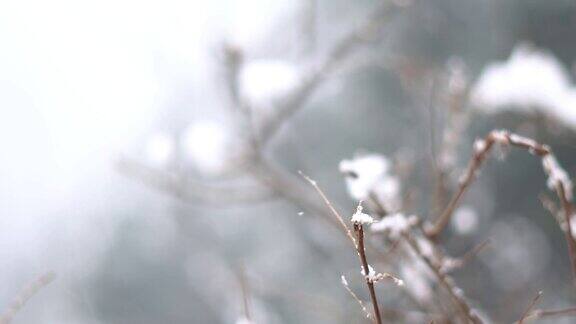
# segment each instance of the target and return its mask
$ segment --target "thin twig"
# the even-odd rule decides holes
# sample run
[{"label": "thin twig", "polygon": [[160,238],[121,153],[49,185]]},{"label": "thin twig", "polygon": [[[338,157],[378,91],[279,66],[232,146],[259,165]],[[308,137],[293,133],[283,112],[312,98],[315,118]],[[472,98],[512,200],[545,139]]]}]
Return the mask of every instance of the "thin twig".
[{"label": "thin twig", "polygon": [[443,272],[438,265],[437,265],[427,256],[423,253],[415,240],[411,236],[409,233],[404,233],[403,236],[417,256],[423,261],[436,277],[439,284],[445,288],[459,312],[460,316],[467,322],[478,324],[483,323],[481,319],[474,313],[461,293],[457,292],[457,288],[454,284],[453,279]]},{"label": "thin twig", "polygon": [[558,182],[556,186],[557,195],[559,196],[564,214],[566,227],[563,231],[568,246],[570,261],[571,261],[574,283],[576,283],[576,242],[574,239],[574,233],[572,233],[571,219],[572,215],[572,204],[568,199],[566,191],[562,182]]},{"label": "thin twig", "polygon": [[385,19],[395,6],[391,1],[384,1],[380,6],[373,11],[364,24],[357,28],[351,31],[335,43],[317,69],[307,76],[301,86],[282,104],[275,108],[276,111],[262,126],[259,132],[262,144],[266,142],[273,136],[283,123],[287,121],[293,114],[299,110],[315,90],[320,86],[326,75],[335,70],[339,64],[351,55],[359,46],[367,41],[368,36],[372,34],[388,20]]},{"label": "thin twig", "polygon": [[470,250],[468,251],[460,258],[461,262],[461,266],[463,266],[470,262],[473,259],[485,248],[491,243],[491,239],[486,239],[479,244],[475,246]]},{"label": "thin twig", "polygon": [[16,314],[37,292],[50,283],[54,280],[55,276],[55,272],[49,272],[40,276],[30,283],[23,289],[20,292],[16,297],[11,303],[7,310],[0,316],[0,324],[7,324],[11,322],[13,318]]},{"label": "thin twig", "polygon": [[490,149],[494,145],[494,141],[491,136],[488,136],[484,146],[481,150],[475,150],[472,159],[469,164],[460,183],[459,189],[450,201],[442,213],[435,222],[432,228],[428,229],[426,232],[428,237],[432,238],[436,238],[448,224],[455,209],[464,194],[474,179],[477,171],[485,160]]},{"label": "thin twig", "polygon": [[565,228],[562,228],[568,247],[570,261],[574,278],[576,279],[576,242],[573,236],[572,229],[570,225],[572,213],[571,192],[572,188],[568,179],[564,179],[566,173],[559,165],[550,148],[531,139],[527,138],[502,130],[494,130],[487,135],[483,140],[477,140],[474,145],[474,150],[472,158],[463,176],[458,190],[449,203],[443,212],[437,219],[431,228],[427,229],[426,233],[429,238],[434,239],[438,237],[449,222],[452,215],[464,194],[470,186],[475,178],[478,171],[488,156],[495,144],[518,147],[526,150],[542,159],[544,171],[552,182],[554,186],[554,190],[561,203],[564,216]]},{"label": "thin twig", "polygon": [[538,309],[533,311],[530,315],[525,318],[527,319],[538,319],[546,317],[563,316],[572,316],[576,315],[576,307],[570,307],[570,308],[554,310],[544,310]]},{"label": "thin twig", "polygon": [[545,194],[539,194],[539,199],[542,205],[551,215],[558,223],[563,229],[566,224],[564,223],[564,219],[563,214],[559,212],[559,209],[555,202],[549,197]]},{"label": "thin twig", "polygon": [[541,297],[543,293],[542,291],[539,291],[528,306],[527,308],[522,315],[519,321],[518,322],[519,324],[523,324],[527,317],[530,312],[539,300]]},{"label": "thin twig", "polygon": [[359,305],[366,316],[368,318],[374,320],[373,316],[370,313],[365,306],[361,299],[353,292],[349,286],[347,281],[344,275],[341,276],[341,281],[344,287],[347,291]]},{"label": "thin twig", "polygon": [[382,322],[375,290],[374,283],[370,280],[369,273],[369,265],[367,261],[364,244],[364,232],[363,225],[355,223],[354,226],[354,230],[357,235],[358,243],[357,247],[357,251],[361,261],[363,270],[363,274],[370,293],[371,300],[373,307],[375,317],[375,321],[377,324],[381,324]]},{"label": "thin twig", "polygon": [[457,269],[463,268],[465,266],[470,262],[483,250],[491,243],[491,239],[486,239],[466,252],[460,257],[454,260],[451,266],[446,269],[441,269],[447,273],[452,272]]},{"label": "thin twig", "polygon": [[243,307],[244,316],[247,320],[251,321],[251,316],[250,305],[249,298],[250,300],[250,295],[246,273],[245,269],[243,265],[240,265],[239,269],[238,270],[238,278],[240,285],[242,295]]},{"label": "thin twig", "polygon": [[345,232],[348,237],[353,243],[355,248],[357,248],[356,240],[352,234],[349,228],[344,221],[343,218],[338,211],[337,211],[321,188],[318,186],[317,182],[306,175],[302,171],[298,171],[301,176],[312,186],[321,197],[324,202],[334,216]]}]

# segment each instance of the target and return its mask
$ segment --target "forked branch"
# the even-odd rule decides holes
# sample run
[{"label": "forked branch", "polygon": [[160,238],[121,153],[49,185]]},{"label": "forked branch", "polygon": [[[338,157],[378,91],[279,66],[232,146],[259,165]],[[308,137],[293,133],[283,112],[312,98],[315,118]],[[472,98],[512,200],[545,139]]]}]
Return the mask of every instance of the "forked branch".
[{"label": "forked branch", "polygon": [[447,206],[431,227],[427,229],[426,233],[429,238],[436,239],[442,232],[448,224],[456,208],[460,202],[464,194],[471,185],[484,161],[487,159],[491,150],[495,145],[512,146],[524,149],[541,158],[544,171],[548,177],[548,185],[556,194],[560,201],[564,216],[565,225],[563,229],[569,250],[569,255],[573,273],[576,279],[576,243],[574,239],[571,226],[572,206],[572,185],[567,174],[557,161],[550,148],[531,139],[514,134],[504,130],[494,130],[487,135],[484,139],[480,139],[475,142],[472,158],[461,179],[459,187]]}]

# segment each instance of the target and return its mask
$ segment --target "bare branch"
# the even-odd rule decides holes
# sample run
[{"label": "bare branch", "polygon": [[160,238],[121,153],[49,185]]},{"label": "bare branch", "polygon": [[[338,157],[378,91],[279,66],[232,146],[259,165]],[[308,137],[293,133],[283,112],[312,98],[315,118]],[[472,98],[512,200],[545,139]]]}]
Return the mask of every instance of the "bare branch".
[{"label": "bare branch", "polygon": [[251,317],[250,304],[250,294],[248,282],[245,269],[243,264],[241,264],[238,269],[237,275],[241,290],[242,299],[243,303],[243,307],[244,317],[249,321],[253,318]]},{"label": "bare branch", "polygon": [[522,315],[519,321],[518,322],[519,324],[523,324],[527,317],[529,313],[533,308],[539,300],[543,294],[542,291],[539,291],[533,299],[527,308]]},{"label": "bare branch", "polygon": [[341,281],[344,287],[347,291],[359,305],[366,316],[368,318],[374,320],[373,316],[369,313],[363,302],[359,298],[350,288],[346,279],[344,275],[341,276]]},{"label": "bare branch", "polygon": [[524,149],[542,159],[543,168],[548,177],[548,185],[553,188],[561,203],[566,227],[562,228],[567,242],[572,269],[575,280],[576,278],[576,245],[570,224],[572,213],[572,185],[569,180],[565,171],[561,168],[551,150],[547,145],[540,144],[533,140],[502,130],[494,130],[487,135],[483,140],[477,140],[474,145],[474,150],[472,158],[461,180],[460,187],[443,212],[437,219],[431,228],[427,229],[426,235],[432,239],[437,238],[448,224],[453,213],[464,194],[475,178],[478,171],[488,156],[491,150],[495,144],[506,146],[512,146]]},{"label": "bare branch", "polygon": [[362,264],[363,273],[365,277],[365,280],[369,290],[374,312],[375,318],[375,322],[378,324],[382,323],[381,315],[379,309],[378,302],[375,291],[374,287],[374,283],[370,280],[369,275],[369,265],[366,257],[364,243],[364,230],[362,224],[354,223],[354,230],[357,236],[358,241],[357,250],[359,256]]},{"label": "bare branch", "polygon": [[316,191],[320,196],[333,215],[337,220],[346,234],[352,242],[355,248],[357,247],[357,243],[348,226],[347,226],[339,212],[336,210],[326,195],[321,189],[318,185],[316,181],[312,179],[300,171],[299,173]]},{"label": "bare branch", "polygon": [[442,267],[441,270],[446,273],[449,273],[455,270],[460,269],[467,265],[470,262],[483,250],[491,243],[491,239],[486,239],[479,244],[475,246],[464,254],[464,255],[452,261],[450,266],[446,268],[447,267]]},{"label": "bare branch", "polygon": [[539,319],[547,317],[566,316],[575,316],[576,314],[576,307],[570,307],[570,308],[554,310],[543,310],[539,309],[535,310],[529,315],[525,318],[525,320],[530,319]]},{"label": "bare branch", "polygon": [[7,324],[11,322],[13,318],[16,314],[37,292],[50,283],[54,280],[55,276],[55,272],[48,272],[38,277],[22,290],[10,304],[8,308],[0,317],[0,324]]},{"label": "bare branch", "polygon": [[474,323],[482,323],[482,321],[476,314],[468,304],[464,297],[460,292],[460,289],[455,286],[452,278],[451,278],[441,270],[439,266],[434,263],[430,258],[423,253],[415,240],[411,236],[409,233],[404,233],[403,236],[409,245],[419,258],[423,261],[436,277],[440,285],[445,288],[459,312],[460,316],[467,322]]},{"label": "bare branch", "polygon": [[321,83],[325,76],[335,70],[339,64],[352,54],[359,46],[367,41],[374,32],[385,24],[388,16],[392,11],[395,6],[391,1],[384,1],[370,16],[365,23],[358,28],[353,30],[336,42],[324,60],[317,69],[312,72],[284,103],[276,107],[276,112],[267,120],[263,124],[259,132],[260,140],[262,144],[271,138],[284,122],[290,118],[294,113],[300,109],[305,102]]}]

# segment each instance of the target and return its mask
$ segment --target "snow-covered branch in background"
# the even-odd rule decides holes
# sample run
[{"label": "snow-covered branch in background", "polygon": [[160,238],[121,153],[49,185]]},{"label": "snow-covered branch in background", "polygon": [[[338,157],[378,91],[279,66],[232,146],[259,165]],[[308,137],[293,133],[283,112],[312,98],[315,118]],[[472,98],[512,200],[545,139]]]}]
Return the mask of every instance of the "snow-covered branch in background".
[{"label": "snow-covered branch in background", "polygon": [[576,132],[576,87],[571,80],[570,74],[563,64],[549,51],[531,46],[525,43],[521,43],[515,47],[507,61],[494,63],[487,66],[480,76],[471,93],[471,101],[478,110],[488,113],[497,113],[508,111],[530,114],[538,113],[551,119]]},{"label": "snow-covered branch in background", "polygon": [[367,154],[348,160],[341,161],[339,165],[340,172],[344,174],[347,187],[349,193],[352,198],[358,201],[366,201],[369,205],[371,209],[378,211],[383,215],[397,211],[401,208],[401,185],[398,177],[392,174],[391,169],[391,162],[385,156],[376,154]]}]

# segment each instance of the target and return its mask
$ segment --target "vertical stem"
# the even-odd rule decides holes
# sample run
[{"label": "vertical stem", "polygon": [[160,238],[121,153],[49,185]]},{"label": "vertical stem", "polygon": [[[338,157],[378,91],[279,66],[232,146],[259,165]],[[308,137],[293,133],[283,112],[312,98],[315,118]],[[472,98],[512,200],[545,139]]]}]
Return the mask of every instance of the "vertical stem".
[{"label": "vertical stem", "polygon": [[568,247],[570,261],[573,275],[574,282],[576,285],[576,242],[574,238],[574,234],[571,226],[572,205],[568,199],[566,193],[563,183],[559,183],[556,187],[558,195],[559,196],[564,214],[566,226],[566,230],[564,232]]},{"label": "vertical stem", "polygon": [[252,320],[251,316],[249,298],[249,289],[246,274],[245,269],[243,265],[241,265],[239,270],[238,277],[240,283],[243,303],[243,307],[244,315],[247,320]]},{"label": "vertical stem", "polygon": [[363,269],[363,273],[370,293],[371,300],[373,307],[375,318],[376,324],[381,324],[382,322],[377,299],[375,291],[373,282],[368,278],[369,272],[369,267],[366,256],[365,252],[364,241],[364,232],[362,224],[354,224],[354,229],[357,235],[358,241],[357,249]]}]

